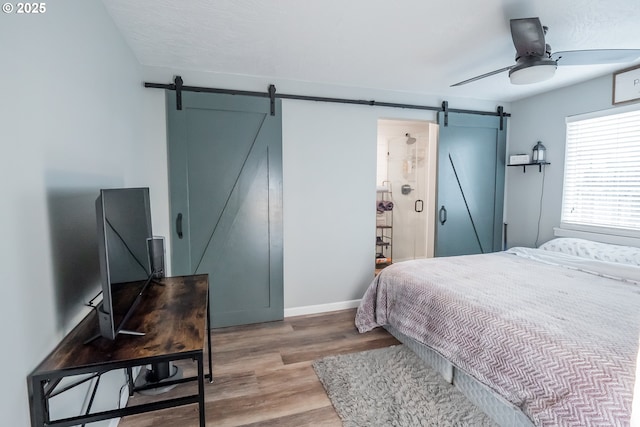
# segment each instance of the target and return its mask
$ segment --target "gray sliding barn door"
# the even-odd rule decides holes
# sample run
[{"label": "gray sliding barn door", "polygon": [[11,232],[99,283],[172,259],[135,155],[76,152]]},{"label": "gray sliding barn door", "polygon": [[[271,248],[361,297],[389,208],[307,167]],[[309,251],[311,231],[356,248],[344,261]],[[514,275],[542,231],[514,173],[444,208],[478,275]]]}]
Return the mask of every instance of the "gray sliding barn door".
[{"label": "gray sliding barn door", "polygon": [[172,275],[209,273],[212,327],[219,327],[283,319],[282,174],[281,102],[276,100],[275,116],[270,115],[270,99],[235,95],[182,92],[182,110],[176,110],[176,92],[167,91],[170,211],[173,224],[171,244]]},{"label": "gray sliding barn door", "polygon": [[506,135],[506,119],[503,130],[499,129],[500,117],[457,113],[448,113],[448,125],[444,125],[444,114],[439,113],[438,174],[436,242],[435,256],[448,256],[494,252],[501,249],[503,212]]}]

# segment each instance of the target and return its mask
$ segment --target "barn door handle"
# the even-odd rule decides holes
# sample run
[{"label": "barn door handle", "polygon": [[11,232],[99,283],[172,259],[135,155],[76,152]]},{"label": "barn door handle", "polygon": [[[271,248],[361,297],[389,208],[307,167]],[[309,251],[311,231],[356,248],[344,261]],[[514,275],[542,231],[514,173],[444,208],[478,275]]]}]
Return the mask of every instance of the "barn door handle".
[{"label": "barn door handle", "polygon": [[439,219],[441,226],[442,224],[443,226],[447,219],[447,212],[444,206],[442,206],[439,211]]},{"label": "barn door handle", "polygon": [[183,237],[182,224],[182,213],[178,213],[176,220],[176,231],[179,239],[182,239]]},{"label": "barn door handle", "polygon": [[414,206],[414,210],[419,213],[423,211],[424,204],[423,200],[419,199],[415,201]]}]

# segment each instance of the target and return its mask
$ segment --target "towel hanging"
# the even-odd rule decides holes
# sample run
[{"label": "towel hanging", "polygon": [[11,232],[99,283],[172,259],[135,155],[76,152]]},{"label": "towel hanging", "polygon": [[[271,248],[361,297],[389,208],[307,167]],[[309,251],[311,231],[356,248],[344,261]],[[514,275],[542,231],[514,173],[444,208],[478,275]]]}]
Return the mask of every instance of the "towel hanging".
[{"label": "towel hanging", "polygon": [[377,203],[376,209],[378,213],[382,213],[386,211],[390,211],[393,209],[394,205],[392,201],[384,200],[378,200]]}]

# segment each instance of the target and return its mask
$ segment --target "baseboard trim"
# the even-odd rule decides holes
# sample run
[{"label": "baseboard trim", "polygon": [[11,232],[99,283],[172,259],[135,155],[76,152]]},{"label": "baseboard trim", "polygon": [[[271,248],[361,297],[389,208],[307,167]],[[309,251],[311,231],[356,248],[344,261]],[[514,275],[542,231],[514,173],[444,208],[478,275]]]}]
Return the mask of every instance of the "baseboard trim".
[{"label": "baseboard trim", "polygon": [[353,308],[357,308],[359,305],[361,300],[359,298],[358,300],[354,300],[331,303],[307,306],[288,308],[284,308],[284,317],[290,317],[303,315],[314,314],[347,309]]}]

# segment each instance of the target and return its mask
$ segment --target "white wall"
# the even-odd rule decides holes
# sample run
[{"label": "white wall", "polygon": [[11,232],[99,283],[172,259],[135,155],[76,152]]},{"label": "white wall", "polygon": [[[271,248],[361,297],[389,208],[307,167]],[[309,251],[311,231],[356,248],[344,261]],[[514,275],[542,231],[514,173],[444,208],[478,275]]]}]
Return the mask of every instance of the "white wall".
[{"label": "white wall", "polygon": [[[553,228],[560,225],[565,146],[565,118],[568,116],[611,108],[612,78],[610,75],[522,100],[511,104],[511,117],[509,123],[509,142],[506,154],[529,153],[539,139],[547,149],[547,157],[551,165],[546,166],[544,188],[538,245],[553,238]],[[505,220],[508,224],[508,246],[534,246],[536,242],[543,175],[534,167],[528,167],[524,174],[521,167],[507,167],[506,211]]]},{"label": "white wall", "polygon": [[373,276],[373,232],[375,225],[376,116],[373,110],[351,105],[331,105],[301,101],[285,101],[283,105],[283,203],[285,308],[359,299]]},{"label": "white wall", "polygon": [[[4,348],[2,352],[3,390],[0,406],[0,426],[25,426],[30,425],[26,377],[88,310],[81,305],[99,290],[94,203],[99,187],[149,185],[147,169],[138,169],[138,163],[147,147],[139,143],[143,138],[143,92],[140,65],[121,37],[100,1],[69,0],[61,2],[47,2],[47,12],[38,16],[4,14],[0,15],[0,44],[2,48],[2,65],[0,69],[0,141],[1,147],[0,188],[2,236],[0,243],[1,278],[0,325]],[[116,388],[106,389],[108,403],[114,405],[124,376],[118,375]]]}]

